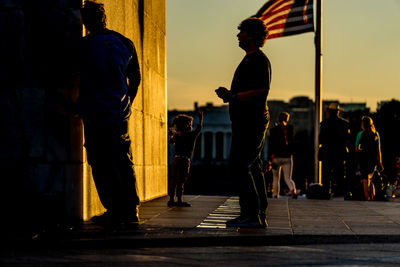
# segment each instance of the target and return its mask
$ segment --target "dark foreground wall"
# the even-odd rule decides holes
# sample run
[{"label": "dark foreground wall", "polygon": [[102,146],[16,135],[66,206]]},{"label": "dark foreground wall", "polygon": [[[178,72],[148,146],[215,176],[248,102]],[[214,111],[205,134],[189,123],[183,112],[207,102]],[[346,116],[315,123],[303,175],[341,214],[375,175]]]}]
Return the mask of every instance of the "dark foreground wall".
[{"label": "dark foreground wall", "polygon": [[[0,180],[0,210],[2,219],[0,224],[33,228],[57,222],[70,222],[90,219],[93,215],[101,213],[103,209],[98,199],[87,162],[83,145],[83,126],[81,121],[76,115],[74,104],[78,96],[79,78],[78,66],[79,58],[78,42],[82,35],[82,27],[80,16],[81,0],[0,0]],[[165,0],[101,0],[104,4],[109,28],[125,35],[135,43],[142,72],[142,82],[132,108],[130,130],[140,196],[143,201],[165,195],[167,190],[167,124],[166,101],[166,61]]]},{"label": "dark foreground wall", "polygon": [[82,189],[79,182],[82,178],[82,129],[80,120],[75,116],[73,103],[77,96],[77,61],[76,44],[82,34],[79,10],[81,6],[81,0],[2,0],[0,4],[0,30],[2,34],[0,41],[0,168],[1,185],[0,189],[2,220],[13,222],[26,219],[23,223],[28,226],[39,220],[66,218],[73,220],[79,218],[81,213],[79,198]]}]

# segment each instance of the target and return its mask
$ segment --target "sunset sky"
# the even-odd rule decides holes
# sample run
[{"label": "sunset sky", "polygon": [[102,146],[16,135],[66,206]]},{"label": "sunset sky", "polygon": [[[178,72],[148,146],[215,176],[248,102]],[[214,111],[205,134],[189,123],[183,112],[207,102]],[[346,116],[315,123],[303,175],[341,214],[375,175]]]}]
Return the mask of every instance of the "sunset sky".
[{"label": "sunset sky", "polygon": [[[328,100],[337,99],[343,102],[365,102],[374,110],[378,101],[400,98],[400,0],[323,0],[323,85],[322,98]],[[214,90],[221,85],[229,88],[234,71],[244,55],[244,51],[239,48],[236,34],[238,33],[237,26],[244,19],[255,14],[267,0],[166,0],[167,6],[167,66],[168,88],[168,109],[192,109],[195,101],[202,105],[209,101],[217,105],[223,104],[215,95]],[[315,81],[315,61],[314,32],[268,40],[263,50],[270,59],[272,66],[272,81],[269,99],[288,100],[294,96],[304,95],[314,99]]]}]

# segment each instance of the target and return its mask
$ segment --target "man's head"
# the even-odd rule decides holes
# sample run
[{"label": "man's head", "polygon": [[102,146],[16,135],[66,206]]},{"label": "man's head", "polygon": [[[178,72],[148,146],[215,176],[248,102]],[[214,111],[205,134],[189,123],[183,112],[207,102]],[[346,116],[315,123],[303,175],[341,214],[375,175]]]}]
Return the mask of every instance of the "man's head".
[{"label": "man's head", "polygon": [[278,121],[279,123],[283,125],[287,125],[288,122],[290,118],[290,114],[286,112],[282,112],[279,114]]},{"label": "man's head", "polygon": [[255,47],[262,47],[265,43],[265,41],[268,35],[268,31],[265,25],[260,19],[253,17],[242,21],[238,28],[241,32],[237,35],[239,39],[239,45],[242,49],[246,50],[246,48],[250,45],[249,42],[254,42]]},{"label": "man's head", "polygon": [[330,103],[327,109],[329,116],[339,116],[339,112],[343,110],[342,109],[339,105],[338,103]]},{"label": "man's head", "polygon": [[93,32],[100,31],[106,28],[106,17],[104,7],[104,5],[93,0],[86,0],[84,3],[83,7],[81,10],[81,12],[83,23],[89,32]]}]

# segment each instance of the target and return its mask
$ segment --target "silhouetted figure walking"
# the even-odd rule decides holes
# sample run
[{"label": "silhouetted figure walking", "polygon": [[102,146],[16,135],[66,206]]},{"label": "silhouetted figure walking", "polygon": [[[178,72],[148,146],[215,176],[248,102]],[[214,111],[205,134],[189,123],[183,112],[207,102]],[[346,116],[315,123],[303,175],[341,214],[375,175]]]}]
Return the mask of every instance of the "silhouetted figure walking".
[{"label": "silhouetted figure walking", "polygon": [[272,162],[273,182],[273,198],[279,198],[280,188],[280,175],[282,168],[285,181],[290,191],[293,198],[297,198],[296,190],[296,186],[292,178],[293,162],[293,157],[294,133],[293,126],[288,124],[290,117],[289,113],[285,112],[279,113],[278,124],[270,130],[269,143],[270,161]]},{"label": "silhouetted figure walking", "polygon": [[79,111],[84,123],[85,144],[88,161],[91,167],[94,180],[101,202],[107,210],[103,215],[93,217],[92,222],[108,224],[138,222],[139,220],[137,208],[140,203],[138,195],[131,149],[131,141],[128,130],[128,122],[131,112],[131,105],[136,95],[140,80],[140,71],[136,51],[132,41],[118,33],[106,28],[106,17],[103,5],[92,1],[86,1],[81,11],[83,22],[89,34],[83,38],[81,50],[82,54],[80,95],[78,102]]},{"label": "silhouetted figure walking", "polygon": [[231,176],[236,183],[239,196],[240,208],[240,216],[227,222],[227,226],[248,227],[266,227],[266,216],[267,200],[263,166],[260,156],[264,145],[266,129],[269,123],[269,114],[267,104],[267,97],[270,89],[271,69],[270,63],[267,56],[259,49],[264,45],[268,32],[262,21],[256,18],[250,18],[243,21],[238,27],[240,31],[238,35],[239,46],[247,53],[235,71],[230,90],[220,86],[216,91],[218,97],[229,103],[230,118],[232,123],[232,131],[231,150],[229,167]]},{"label": "silhouetted figure walking", "polygon": [[[199,120],[196,128],[193,132],[192,129],[193,117],[182,114],[175,117],[172,122],[174,129],[169,129],[169,142],[175,145],[175,151],[171,169],[171,175],[169,181],[169,187],[168,192],[169,196],[169,200],[167,204],[169,206],[190,207],[191,205],[183,200],[184,185],[188,178],[190,167],[190,162],[194,149],[196,141],[202,129],[203,117],[203,112],[199,110]],[[175,203],[175,197],[176,196],[177,200]]]},{"label": "silhouetted figure walking", "polygon": [[363,115],[361,124],[362,130],[358,134],[356,139],[355,148],[358,155],[359,163],[359,169],[361,173],[361,177],[363,185],[364,200],[373,200],[375,193],[374,186],[372,182],[372,178],[375,170],[383,171],[380,143],[380,138],[379,134],[375,129],[372,118]]},{"label": "silhouetted figure walking", "polygon": [[349,151],[347,146],[350,138],[350,131],[348,122],[339,116],[339,113],[341,109],[337,103],[331,103],[328,107],[327,111],[329,117],[321,122],[319,141],[321,147],[320,150],[320,158],[322,162],[322,181],[323,187],[330,195],[333,193],[339,195],[348,192],[344,192],[344,188],[346,173],[345,165],[347,156]]}]

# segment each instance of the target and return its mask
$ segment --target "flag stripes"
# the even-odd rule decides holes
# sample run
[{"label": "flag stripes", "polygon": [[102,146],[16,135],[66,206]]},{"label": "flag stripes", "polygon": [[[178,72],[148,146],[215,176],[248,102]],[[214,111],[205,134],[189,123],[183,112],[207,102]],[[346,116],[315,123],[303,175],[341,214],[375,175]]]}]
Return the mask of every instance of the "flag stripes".
[{"label": "flag stripes", "polygon": [[257,17],[265,23],[269,32],[268,39],[297,34],[314,31],[313,16],[313,0],[270,0],[260,9],[254,17]]}]

